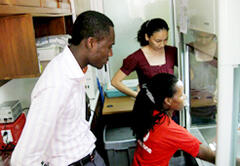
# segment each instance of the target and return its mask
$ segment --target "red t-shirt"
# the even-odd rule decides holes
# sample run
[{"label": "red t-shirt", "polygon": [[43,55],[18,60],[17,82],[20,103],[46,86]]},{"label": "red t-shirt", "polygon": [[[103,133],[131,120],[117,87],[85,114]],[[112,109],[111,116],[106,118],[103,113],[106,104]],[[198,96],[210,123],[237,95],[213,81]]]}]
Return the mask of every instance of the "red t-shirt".
[{"label": "red t-shirt", "polygon": [[194,157],[196,157],[199,152],[199,148],[201,143],[198,139],[189,133],[186,129],[175,123],[172,119],[165,115],[161,120],[162,124],[156,124],[152,130],[145,136],[143,142],[138,140],[137,147],[134,154],[134,157],[132,166],[168,166],[171,158],[176,151],[180,149],[188,153]]},{"label": "red t-shirt", "polygon": [[173,74],[174,72],[174,65],[177,65],[177,48],[175,47],[169,46],[165,46],[165,51],[166,63],[162,65],[157,65],[151,66],[148,62],[142,50],[140,49],[130,55],[123,60],[123,64],[121,68],[120,68],[122,72],[123,72],[127,75],[128,75],[135,70],[136,70],[138,77],[140,86],[141,85],[145,83],[152,77],[157,74],[162,73],[166,73]]}]

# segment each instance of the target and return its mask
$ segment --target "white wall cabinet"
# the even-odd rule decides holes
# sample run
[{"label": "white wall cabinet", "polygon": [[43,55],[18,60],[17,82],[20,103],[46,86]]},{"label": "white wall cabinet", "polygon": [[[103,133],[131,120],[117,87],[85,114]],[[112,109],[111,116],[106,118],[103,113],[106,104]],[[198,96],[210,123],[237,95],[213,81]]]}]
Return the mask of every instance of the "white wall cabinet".
[{"label": "white wall cabinet", "polygon": [[216,19],[216,0],[188,0],[188,19],[189,23],[188,28],[196,30],[210,33],[215,34],[217,33],[216,24],[217,24]]}]

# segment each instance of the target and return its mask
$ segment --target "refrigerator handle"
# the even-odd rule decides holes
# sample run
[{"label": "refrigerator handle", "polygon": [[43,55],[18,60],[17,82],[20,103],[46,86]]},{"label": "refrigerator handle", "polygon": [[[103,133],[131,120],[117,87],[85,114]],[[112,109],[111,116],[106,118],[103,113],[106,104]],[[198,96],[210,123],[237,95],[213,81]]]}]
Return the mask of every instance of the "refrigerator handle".
[{"label": "refrigerator handle", "polygon": [[185,122],[185,126],[187,130],[190,130],[191,124],[190,107],[190,96],[191,98],[190,93],[190,70],[189,53],[189,49],[190,49],[188,45],[185,44],[184,47],[185,53],[184,51],[183,62],[183,74],[184,90],[187,97],[187,101],[185,106],[184,108],[185,118],[184,116]]}]

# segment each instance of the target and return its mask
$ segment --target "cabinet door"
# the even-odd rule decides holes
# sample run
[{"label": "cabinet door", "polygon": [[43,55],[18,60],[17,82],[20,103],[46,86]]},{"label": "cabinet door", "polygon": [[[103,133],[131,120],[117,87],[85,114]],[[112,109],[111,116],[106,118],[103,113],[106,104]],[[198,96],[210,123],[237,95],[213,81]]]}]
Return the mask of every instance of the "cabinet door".
[{"label": "cabinet door", "polygon": [[41,5],[40,0],[0,0],[0,4],[9,5],[25,6],[31,6],[40,7]]},{"label": "cabinet door", "polygon": [[188,10],[189,24],[189,28],[192,29],[209,33],[216,34],[216,22],[217,24],[216,15],[216,0],[192,0],[188,1]]},{"label": "cabinet door", "polygon": [[32,15],[15,15],[17,16],[12,16],[0,17],[0,33],[1,37],[0,44],[0,79],[8,79],[15,78],[30,77],[39,76],[39,72],[38,57],[37,59],[35,40],[32,18]]}]

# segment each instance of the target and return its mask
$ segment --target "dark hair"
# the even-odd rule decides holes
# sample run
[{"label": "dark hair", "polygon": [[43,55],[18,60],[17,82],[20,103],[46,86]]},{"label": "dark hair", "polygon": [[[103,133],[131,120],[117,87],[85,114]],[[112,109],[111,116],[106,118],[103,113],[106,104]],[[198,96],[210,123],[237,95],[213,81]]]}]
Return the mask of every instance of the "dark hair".
[{"label": "dark hair", "polygon": [[[167,113],[168,110],[164,110],[163,106],[164,100],[167,97],[173,97],[177,90],[176,90],[175,86],[178,80],[174,75],[169,74],[165,73],[161,73],[156,75],[149,80],[149,82],[143,86],[138,94],[134,105],[132,114],[133,114],[132,126],[133,132],[136,136],[136,138],[142,140],[145,135],[147,134],[150,129],[153,129],[153,127],[157,122],[159,120],[163,117],[162,115]],[[153,111],[155,110],[159,111],[157,115],[153,116]]]},{"label": "dark hair", "polygon": [[168,31],[169,29],[168,25],[165,20],[164,20],[160,18],[156,18],[154,19],[148,20],[144,22],[141,26],[140,30],[138,32],[137,36],[137,40],[140,44],[141,46],[145,46],[149,44],[149,43],[145,38],[145,34],[147,34],[149,38],[150,37],[154,34],[153,33],[164,29]]},{"label": "dark hair", "polygon": [[114,26],[112,21],[106,16],[103,14],[96,11],[87,11],[85,12],[84,12],[79,15],[74,23],[72,33],[72,37],[69,41],[70,44],[77,45],[84,39],[90,37],[94,37],[100,40],[105,36],[109,34],[110,30],[111,29],[109,28]]}]

